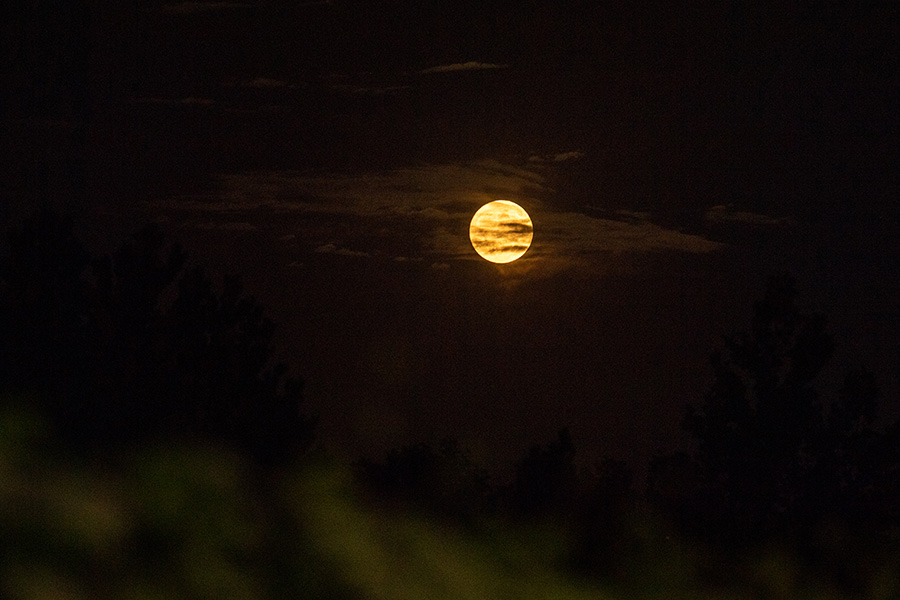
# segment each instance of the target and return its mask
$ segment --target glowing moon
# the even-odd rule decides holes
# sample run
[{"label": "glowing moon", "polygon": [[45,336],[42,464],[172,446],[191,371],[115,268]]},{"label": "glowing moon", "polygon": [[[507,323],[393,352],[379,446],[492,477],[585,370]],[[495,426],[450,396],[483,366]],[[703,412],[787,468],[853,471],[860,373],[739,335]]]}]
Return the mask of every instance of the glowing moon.
[{"label": "glowing moon", "polygon": [[496,200],[482,206],[474,215],[471,221],[469,231],[471,243],[478,254],[486,260],[496,263],[509,263],[521,257],[530,247],[533,237],[533,224],[527,212],[520,206],[510,201]]}]

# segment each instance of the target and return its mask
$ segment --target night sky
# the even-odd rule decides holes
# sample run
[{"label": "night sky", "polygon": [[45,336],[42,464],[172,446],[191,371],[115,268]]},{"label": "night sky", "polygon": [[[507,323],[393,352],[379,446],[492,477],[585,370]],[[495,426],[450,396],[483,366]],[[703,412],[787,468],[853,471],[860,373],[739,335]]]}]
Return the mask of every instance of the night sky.
[{"label": "night sky", "polygon": [[[306,381],[306,408],[320,416],[319,439],[335,455],[376,457],[390,447],[454,435],[488,466],[502,465],[568,426],[586,464],[607,454],[638,466],[654,455],[689,443],[679,426],[686,402],[700,402],[712,379],[707,357],[728,332],[748,327],[753,302],[775,271],[793,272],[804,304],[827,315],[837,351],[819,386],[828,397],[848,368],[863,365],[877,373],[887,416],[900,414],[900,268],[900,186],[898,9],[863,10],[853,3],[748,2],[674,2],[641,8],[627,2],[341,0],[301,3],[273,0],[256,2],[13,2],[2,19],[2,147],[3,220],[14,220],[36,206],[47,205],[74,213],[83,238],[97,250],[110,250],[142,223],[157,222],[212,274],[237,273],[278,324],[277,355]],[[512,200],[530,212],[535,242],[523,258],[506,266],[478,258],[468,239],[468,224],[477,208],[494,199]]]}]

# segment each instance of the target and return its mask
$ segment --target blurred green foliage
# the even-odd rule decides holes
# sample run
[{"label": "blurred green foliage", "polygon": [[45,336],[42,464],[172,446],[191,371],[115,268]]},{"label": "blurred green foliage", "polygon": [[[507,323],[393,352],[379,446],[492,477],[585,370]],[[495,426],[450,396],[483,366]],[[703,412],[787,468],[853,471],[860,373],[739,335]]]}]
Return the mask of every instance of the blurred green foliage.
[{"label": "blurred green foliage", "polygon": [[[627,525],[635,540],[618,559],[625,576],[613,581],[579,575],[567,567],[567,557],[576,541],[570,531],[549,521],[505,520],[491,516],[462,527],[399,508],[364,500],[350,470],[312,459],[277,471],[263,470],[242,456],[212,445],[148,446],[103,462],[65,455],[38,418],[8,401],[0,419],[0,596],[15,599],[72,598],[160,599],[167,598],[284,598],[402,600],[463,599],[741,598],[837,598],[814,573],[803,572],[797,561],[777,547],[733,563],[681,542],[648,516]],[[890,564],[873,565],[867,598],[892,598],[900,589]]]}]

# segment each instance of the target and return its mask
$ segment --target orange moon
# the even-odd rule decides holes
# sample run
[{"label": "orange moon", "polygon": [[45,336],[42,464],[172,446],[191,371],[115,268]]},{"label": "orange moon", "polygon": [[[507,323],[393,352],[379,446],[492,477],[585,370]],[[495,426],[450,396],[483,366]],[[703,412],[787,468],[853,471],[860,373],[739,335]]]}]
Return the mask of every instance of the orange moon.
[{"label": "orange moon", "polygon": [[484,205],[474,214],[469,227],[470,240],[476,252],[483,258],[494,263],[509,263],[521,257],[530,247],[533,237],[533,224],[527,212],[516,203],[505,200],[496,200]]}]

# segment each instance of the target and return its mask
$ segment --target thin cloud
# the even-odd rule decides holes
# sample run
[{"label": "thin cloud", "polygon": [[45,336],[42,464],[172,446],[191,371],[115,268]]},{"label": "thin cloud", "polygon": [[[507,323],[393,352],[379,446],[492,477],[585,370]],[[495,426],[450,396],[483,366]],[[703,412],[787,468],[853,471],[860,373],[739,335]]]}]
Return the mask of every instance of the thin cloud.
[{"label": "thin cloud", "polygon": [[541,177],[528,171],[490,161],[469,164],[429,165],[383,172],[350,175],[334,174],[312,175],[280,171],[248,172],[224,175],[219,178],[220,190],[214,197],[208,196],[202,199],[177,199],[172,204],[173,208],[215,212],[228,212],[264,207],[275,211],[380,217],[397,216],[442,220],[468,215],[484,203],[500,198],[533,198],[536,194],[548,192]]},{"label": "thin cloud", "polygon": [[[529,260],[548,260],[569,265],[589,265],[593,262],[603,262],[603,257],[626,254],[669,252],[703,254],[720,250],[723,245],[700,236],[667,229],[648,221],[623,221],[591,217],[580,213],[568,212],[562,213],[540,211],[532,215],[534,222],[534,240],[524,259]],[[436,229],[430,237],[427,249],[431,252],[458,259],[480,260],[474,254],[468,236],[468,230],[464,225],[454,230],[444,227]]]},{"label": "thin cloud", "polygon": [[359,96],[386,96],[395,95],[407,92],[413,89],[412,86],[406,85],[382,86],[366,86],[343,84],[329,86],[333,91]]},{"label": "thin cloud", "polygon": [[570,151],[561,153],[544,155],[533,155],[528,158],[529,163],[536,164],[558,163],[576,161],[584,157],[584,153],[577,151]]},{"label": "thin cloud", "polygon": [[208,222],[213,214],[226,221],[250,221],[241,214],[270,215],[271,236],[297,235],[296,251],[349,256],[397,257],[390,260],[398,264],[410,256],[425,256],[425,265],[456,260],[479,260],[468,237],[472,215],[482,204],[499,199],[515,200],[529,212],[534,224],[534,242],[522,260],[568,268],[578,265],[604,263],[602,257],[616,254],[659,252],[710,253],[722,247],[720,243],[655,224],[648,213],[634,212],[609,213],[592,216],[579,212],[556,212],[552,207],[556,192],[545,185],[543,178],[529,170],[492,161],[469,164],[426,165],[373,173],[312,175],[287,171],[242,172],[219,177],[220,190],[202,197],[170,199],[165,208],[194,214]]},{"label": "thin cloud", "polygon": [[532,226],[528,224],[508,222],[496,225],[495,228],[499,230],[504,234],[532,234]]},{"label": "thin cloud", "polygon": [[509,65],[502,64],[484,63],[473,61],[462,63],[458,63],[436,66],[424,69],[419,72],[423,74],[442,73],[462,71],[481,70],[504,69],[509,67]]},{"label": "thin cloud", "polygon": [[259,229],[256,225],[246,222],[208,222],[200,223],[195,226],[199,229],[205,230],[240,231],[255,231]]},{"label": "thin cloud", "polygon": [[366,252],[358,251],[354,251],[347,248],[340,248],[334,253],[340,256],[368,257],[370,254]]},{"label": "thin cloud", "polygon": [[324,254],[333,254],[341,256],[364,257],[371,256],[368,252],[356,251],[343,247],[339,247],[332,243],[328,243],[317,247],[314,250],[315,253]]},{"label": "thin cloud", "polygon": [[692,253],[706,253],[718,250],[722,245],[699,236],[664,228],[649,221],[636,219],[626,222],[611,219],[595,218],[579,213],[551,213],[543,216],[541,234],[545,251],[549,250],[558,255],[581,256],[595,254],[616,254],[630,252],[649,252],[672,251]]},{"label": "thin cloud", "polygon": [[759,226],[782,226],[790,224],[790,220],[786,218],[778,218],[750,212],[742,211],[736,211],[731,206],[718,205],[712,207],[706,212],[705,217],[708,222],[715,223],[735,223]]},{"label": "thin cloud", "polygon": [[553,162],[563,162],[567,161],[578,160],[584,157],[584,153],[576,151],[572,151],[570,152],[560,153],[553,156],[552,159]]},{"label": "thin cloud", "polygon": [[165,4],[160,7],[160,11],[165,14],[181,15],[226,10],[250,8],[255,6],[251,4],[228,2],[182,2]]},{"label": "thin cloud", "polygon": [[648,220],[652,217],[651,213],[644,211],[632,211],[620,209],[615,211],[615,214],[624,218],[634,220]]},{"label": "thin cloud", "polygon": [[432,207],[427,207],[422,209],[414,209],[407,213],[411,216],[419,217],[424,219],[441,220],[450,218],[450,215],[447,211]]},{"label": "thin cloud", "polygon": [[262,77],[258,77],[251,80],[243,82],[240,85],[244,87],[260,89],[274,89],[291,87],[286,81],[270,78]]},{"label": "thin cloud", "polygon": [[444,227],[440,227],[432,231],[423,241],[424,250],[429,253],[445,256],[449,258],[464,259],[468,258],[475,259],[474,251],[468,238],[465,226],[457,227],[452,230]]},{"label": "thin cloud", "polygon": [[197,97],[186,97],[178,99],[173,99],[154,97],[146,97],[142,98],[138,98],[132,101],[141,104],[151,104],[175,106],[175,105],[194,106],[210,106],[214,103],[213,99]]}]

